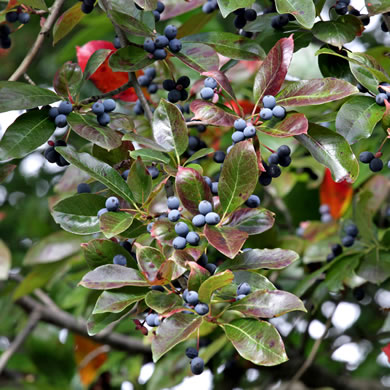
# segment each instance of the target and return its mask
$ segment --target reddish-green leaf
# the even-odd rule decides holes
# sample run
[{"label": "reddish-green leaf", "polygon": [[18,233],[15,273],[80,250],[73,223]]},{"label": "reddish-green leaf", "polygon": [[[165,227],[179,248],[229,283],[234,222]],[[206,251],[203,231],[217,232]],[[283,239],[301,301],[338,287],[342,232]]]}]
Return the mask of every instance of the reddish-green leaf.
[{"label": "reddish-green leaf", "polygon": [[152,347],[153,361],[156,362],[167,352],[175,346],[189,337],[194,331],[198,329],[202,322],[202,318],[199,316],[189,314],[177,313],[163,321],[161,325],[157,329],[156,336],[152,342]]},{"label": "reddish-green leaf", "polygon": [[57,93],[67,99],[71,97],[74,99],[78,96],[83,78],[83,74],[79,65],[75,63],[69,61],[64,64],[57,72],[54,78],[53,83],[54,88]]},{"label": "reddish-green leaf", "polygon": [[209,271],[199,265],[195,262],[189,262],[188,265],[189,265],[191,269],[188,280],[188,290],[197,291],[202,284],[210,275]]},{"label": "reddish-green leaf", "polygon": [[53,28],[53,45],[54,45],[72,31],[74,27],[78,24],[85,15],[80,8],[82,3],[78,2],[62,14],[57,20]]},{"label": "reddish-green leaf", "polygon": [[112,70],[116,72],[120,71],[133,72],[146,67],[152,64],[155,60],[150,58],[147,52],[142,48],[132,45],[118,50],[110,57],[109,61],[109,65]]},{"label": "reddish-green leaf", "polygon": [[219,66],[219,59],[217,54],[215,50],[211,47],[207,45],[199,43],[185,43],[185,41],[182,45],[182,50],[178,53],[173,53],[176,57],[189,67],[200,73],[207,71],[214,70],[218,70]]},{"label": "reddish-green leaf", "polygon": [[189,211],[193,214],[199,214],[198,207],[199,203],[203,200],[207,200],[212,202],[212,196],[209,185],[205,181],[200,173],[194,169],[190,168],[179,167],[177,172],[175,184],[177,193],[183,206]]},{"label": "reddish-green leaf", "polygon": [[249,318],[237,319],[223,325],[226,335],[241,356],[246,359],[251,361],[256,364],[260,365],[269,366],[280,364],[288,360],[281,337],[273,325],[267,322]]},{"label": "reddish-green leaf", "polygon": [[365,0],[365,4],[370,15],[375,15],[390,12],[390,3],[386,0]]},{"label": "reddish-green leaf", "polygon": [[303,302],[297,297],[289,292],[277,290],[257,290],[244,298],[232,304],[229,309],[238,311],[248,316],[264,318],[270,318],[277,317],[289,312],[297,310],[302,311],[306,311]]},{"label": "reddish-green leaf", "polygon": [[291,250],[286,250],[277,248],[275,249],[253,249],[243,253],[233,260],[228,260],[218,267],[216,272],[220,272],[228,269],[233,270],[246,270],[269,269],[281,269],[286,267],[298,259],[299,255],[295,252]]},{"label": "reddish-green leaf", "polygon": [[145,298],[145,302],[151,309],[160,314],[172,311],[176,308],[183,307],[184,303],[180,296],[172,293],[170,294],[157,291],[150,291]]},{"label": "reddish-green leaf", "polygon": [[212,125],[219,126],[231,127],[234,125],[234,121],[239,118],[238,115],[228,109],[224,106],[201,100],[194,100],[190,105],[190,109],[195,115],[194,119],[197,119]]},{"label": "reddish-green leaf", "polygon": [[223,17],[224,18],[225,18],[231,13],[236,10],[240,8],[250,8],[251,6],[255,1],[256,0],[218,0],[218,3],[219,9]]},{"label": "reddish-green leaf", "polygon": [[224,227],[220,228],[212,226],[206,225],[204,229],[204,233],[210,245],[211,245],[226,256],[232,259],[236,256],[245,242],[248,237],[248,233],[232,228],[228,227]]},{"label": "reddish-green leaf", "polygon": [[285,78],[293,55],[294,45],[293,37],[291,36],[288,38],[281,38],[270,51],[260,67],[255,79],[253,90],[254,100],[259,103],[264,95],[276,95],[280,90]]},{"label": "reddish-green leaf", "polygon": [[114,236],[118,235],[128,229],[131,225],[133,221],[133,215],[125,212],[106,212],[101,216],[99,221],[100,223],[100,228],[104,235],[108,238],[114,237]]},{"label": "reddish-green leaf", "polygon": [[84,80],[88,80],[105,61],[110,54],[111,54],[112,50],[108,49],[100,49],[93,52],[93,53],[89,58],[84,70],[83,76]]},{"label": "reddish-green leaf", "polygon": [[208,303],[210,302],[213,292],[219,289],[232,283],[234,278],[233,272],[227,270],[221,273],[217,274],[210,277],[202,283],[198,291],[199,299],[201,302]]},{"label": "reddish-green leaf", "polygon": [[79,284],[84,287],[91,289],[102,290],[114,289],[126,286],[149,286],[149,283],[145,279],[140,272],[134,269],[114,264],[106,264],[108,265],[103,265],[87,273],[82,279]]},{"label": "reddish-green leaf", "polygon": [[166,0],[165,2],[164,0],[165,9],[162,15],[161,16],[161,20],[167,20],[179,15],[180,15],[199,7],[204,3],[204,0],[192,0],[189,2],[181,2],[179,3],[175,0]]},{"label": "reddish-green leaf", "polygon": [[253,192],[256,186],[258,179],[258,170],[257,159],[253,144],[249,141],[244,141],[234,145],[234,146],[226,157],[223,166],[218,185],[218,193],[221,204],[225,214],[232,212],[246,201]]},{"label": "reddish-green leaf", "polygon": [[136,248],[137,261],[141,270],[144,275],[149,281],[153,281],[156,277],[158,271],[161,265],[164,263],[165,259],[160,251],[152,247],[143,246],[139,244],[135,244]]},{"label": "reddish-green leaf", "polygon": [[158,220],[154,222],[151,233],[152,237],[156,238],[161,244],[165,244],[172,245],[172,241],[177,235],[174,229],[174,224],[171,222],[167,220]]},{"label": "reddish-green leaf", "polygon": [[[304,114],[298,113],[290,113],[282,121],[276,118],[264,122],[261,126],[257,127],[258,130],[274,137],[283,138],[301,134],[306,134],[309,126],[306,118]],[[261,135],[258,136],[261,138]]]},{"label": "reddish-green leaf", "polygon": [[252,208],[245,208],[234,211],[231,215],[227,224],[227,226],[236,228],[251,235],[255,234],[259,234],[269,229],[273,226],[275,220],[274,215],[271,211],[261,208],[262,209]]},{"label": "reddish-green leaf", "polygon": [[358,91],[356,87],[346,81],[334,78],[326,78],[320,79],[304,80],[290,83],[278,94],[277,99],[278,104],[285,107],[314,105],[326,103],[341,99],[357,93]]},{"label": "reddish-green leaf", "polygon": [[140,157],[138,157],[133,163],[130,170],[127,180],[127,182],[132,191],[135,201],[138,203],[144,204],[147,200],[151,192],[152,188],[152,178],[145,166]]}]

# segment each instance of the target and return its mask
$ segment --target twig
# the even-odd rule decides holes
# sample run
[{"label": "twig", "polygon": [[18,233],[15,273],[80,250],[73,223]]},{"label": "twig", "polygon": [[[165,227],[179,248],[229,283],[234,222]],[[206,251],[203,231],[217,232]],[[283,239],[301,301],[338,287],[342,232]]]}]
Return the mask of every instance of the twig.
[{"label": "twig", "polygon": [[50,14],[43,25],[39,34],[36,40],[30,50],[14,73],[9,77],[8,81],[15,81],[19,79],[27,70],[38,53],[47,35],[51,29],[55,22],[59,14],[61,8],[65,0],[56,0],[51,8]]},{"label": "twig", "polygon": [[24,342],[28,336],[34,329],[38,323],[41,317],[41,314],[39,308],[35,308],[31,313],[27,324],[22,331],[18,333],[16,337],[10,346],[0,357],[0,375],[3,370],[12,356],[21,346]]},{"label": "twig", "polygon": [[111,97],[125,91],[132,86],[133,83],[129,80],[129,81],[120,87],[116,89],[109,92],[103,94],[90,97],[85,99],[80,102],[80,105],[85,105],[90,103],[95,102],[100,99]]},{"label": "twig", "polygon": [[209,123],[200,121],[191,121],[186,123],[187,127],[191,127],[199,125],[204,125],[206,126],[211,125]]},{"label": "twig", "polygon": [[35,86],[36,84],[29,76],[27,73],[24,73],[23,75],[27,82],[32,85]]}]

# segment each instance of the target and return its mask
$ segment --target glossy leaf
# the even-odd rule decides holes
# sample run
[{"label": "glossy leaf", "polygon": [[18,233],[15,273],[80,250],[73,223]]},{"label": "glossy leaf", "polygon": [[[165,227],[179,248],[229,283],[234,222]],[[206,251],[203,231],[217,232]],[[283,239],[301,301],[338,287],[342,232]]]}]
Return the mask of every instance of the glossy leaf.
[{"label": "glossy leaf", "polygon": [[288,38],[281,38],[270,51],[257,72],[253,88],[254,100],[259,103],[264,95],[271,95],[275,96],[280,90],[285,78],[293,55],[294,45],[293,37],[291,36]]},{"label": "glossy leaf", "polygon": [[106,126],[102,126],[97,122],[96,115],[92,114],[92,113],[84,115],[77,113],[70,113],[67,118],[69,124],[75,132],[83,138],[105,149],[110,150],[117,148],[121,145],[121,141],[122,135]]},{"label": "glossy leaf", "polygon": [[359,172],[359,164],[348,143],[342,136],[333,131],[321,126],[312,124],[310,126],[308,134],[296,136],[299,141],[311,154],[316,160],[330,169],[334,180],[338,182],[345,180],[348,182],[354,182],[358,176]]},{"label": "glossy leaf", "polygon": [[377,104],[373,98],[366,96],[354,96],[345,103],[343,105],[337,113],[336,122],[336,131],[340,134],[351,144],[352,144],[361,139],[370,137],[374,128],[383,116],[385,109]]},{"label": "glossy leaf", "polygon": [[301,311],[306,311],[303,302],[297,297],[289,292],[277,290],[256,290],[240,300],[233,303],[229,309],[238,311],[248,316],[264,318],[271,318],[280,316],[289,312],[298,310]]},{"label": "glossy leaf", "polygon": [[33,151],[47,141],[54,131],[55,127],[48,117],[48,110],[33,110],[19,116],[14,123],[10,125],[3,136],[0,141],[0,160],[5,160],[23,157]]},{"label": "glossy leaf", "polygon": [[137,203],[144,204],[147,200],[152,190],[152,178],[139,156],[134,162],[131,167],[127,180],[129,187],[131,187],[134,198]]},{"label": "glossy leaf", "polygon": [[224,18],[225,18],[231,13],[236,10],[240,8],[248,8],[256,1],[254,0],[218,0],[218,3],[219,9],[223,17]]},{"label": "glossy leaf", "polygon": [[186,165],[194,161],[206,156],[215,152],[216,151],[212,148],[202,148],[196,152],[189,158],[186,161],[184,165]]},{"label": "glossy leaf", "polygon": [[[282,121],[276,118],[264,122],[261,126],[257,127],[258,130],[274,137],[283,138],[301,134],[306,134],[309,126],[308,121],[304,115],[299,113],[289,113]],[[258,136],[261,137],[261,135]]]},{"label": "glossy leaf", "polygon": [[210,303],[213,292],[223,287],[228,285],[233,282],[234,276],[232,272],[228,270],[218,274],[216,274],[210,277],[202,283],[198,290],[199,300],[204,303]]},{"label": "glossy leaf", "polygon": [[185,43],[185,41],[182,45],[182,50],[178,53],[173,53],[177,58],[189,67],[196,71],[200,73],[207,71],[214,70],[218,70],[219,66],[219,59],[217,54],[215,50],[211,47],[207,45],[199,43]]},{"label": "glossy leaf", "polygon": [[147,11],[149,10],[150,11],[155,10],[157,6],[157,0],[134,0],[134,2],[140,6],[142,8]]},{"label": "glossy leaf", "polygon": [[148,53],[142,48],[135,46],[128,46],[118,50],[110,57],[109,62],[110,68],[114,71],[120,71],[133,72],[146,67],[152,64],[155,60],[149,57]]},{"label": "glossy leaf", "polygon": [[387,0],[365,0],[365,4],[370,15],[375,15],[390,12],[390,5]]},{"label": "glossy leaf", "polygon": [[134,269],[114,264],[107,264],[96,268],[84,275],[84,276],[78,285],[91,289],[100,290],[104,290],[120,288],[126,286],[139,286],[141,287],[149,285],[140,272]]},{"label": "glossy leaf", "polygon": [[[151,36],[152,32],[153,25],[148,25],[139,20],[130,14],[130,12],[120,12],[116,10],[112,10],[111,13],[114,21],[121,29],[130,34],[143,37],[147,37]],[[120,10],[123,11],[123,8]],[[153,21],[154,23],[154,18]]]},{"label": "glossy leaf", "polygon": [[203,176],[197,171],[191,168],[179,167],[176,177],[175,183],[176,187],[176,191],[180,199],[182,205],[189,211],[194,215],[199,214],[198,207],[199,203],[203,200],[207,200],[212,202],[212,196],[210,188],[203,178]]},{"label": "glossy leaf", "polygon": [[218,126],[232,127],[235,120],[240,117],[234,113],[226,108],[226,107],[201,100],[195,100],[191,102],[190,107],[191,110],[195,115],[194,119],[197,119],[207,123],[208,124]]},{"label": "glossy leaf", "polygon": [[108,57],[112,52],[112,50],[108,49],[99,49],[94,52],[89,58],[84,70],[83,76],[84,80],[88,80],[97,70],[106,60]]},{"label": "glossy leaf", "polygon": [[242,208],[232,213],[230,217],[226,226],[233,227],[249,234],[250,235],[263,233],[265,231],[271,229],[275,221],[274,217],[274,213],[268,210],[261,208]]},{"label": "glossy leaf", "polygon": [[237,286],[245,282],[249,284],[251,288],[251,291],[264,290],[276,290],[276,287],[264,276],[258,273],[243,270],[233,271],[234,275],[234,282]]},{"label": "glossy leaf", "polygon": [[122,141],[130,141],[137,142],[140,146],[145,146],[149,149],[157,151],[166,152],[168,151],[162,147],[162,146],[158,144],[153,140],[139,135],[135,133],[127,133],[123,136]]},{"label": "glossy leaf", "polygon": [[53,46],[71,32],[74,28],[82,19],[85,15],[81,9],[81,3],[78,2],[62,14],[57,20],[54,25],[53,30]]},{"label": "glossy leaf", "polygon": [[296,82],[292,82],[285,87],[278,95],[277,98],[278,104],[284,107],[316,105],[330,102],[344,98],[357,93],[358,91],[356,87],[346,81],[333,78],[326,78],[322,79],[305,80]]},{"label": "glossy leaf", "polygon": [[117,313],[121,312],[129,306],[134,303],[144,299],[149,290],[145,288],[133,287],[124,287],[117,290],[103,291],[97,300],[94,308],[92,313],[95,314],[107,313],[108,312],[113,313]]},{"label": "glossy leaf", "polygon": [[212,226],[206,225],[204,229],[204,234],[210,245],[211,245],[226,256],[232,259],[236,256],[245,242],[248,237],[248,233],[240,231],[240,230],[228,227],[224,227],[220,228]]},{"label": "glossy leaf", "polygon": [[222,208],[226,214],[233,211],[245,202],[253,192],[256,186],[258,178],[258,170],[256,154],[252,143],[248,141],[243,141],[233,146],[233,147],[225,159],[219,181],[218,188],[218,193]]},{"label": "glossy leaf", "polygon": [[168,151],[175,151],[176,156],[180,156],[187,149],[188,143],[187,127],[183,116],[179,109],[174,105],[163,99],[161,99],[158,106],[154,112],[153,121],[153,134],[156,142]]},{"label": "glossy leaf", "polygon": [[204,268],[199,265],[195,262],[189,262],[188,264],[190,267],[190,273],[188,279],[188,290],[191,291],[198,291],[198,290],[203,283],[210,277],[210,273]]},{"label": "glossy leaf", "polygon": [[281,14],[288,13],[293,15],[299,24],[308,29],[310,29],[313,27],[316,15],[316,12],[313,0],[276,0],[275,4],[277,11]]},{"label": "glossy leaf", "polygon": [[130,227],[133,221],[133,215],[125,212],[106,212],[101,216],[99,221],[101,230],[106,237],[109,238],[119,235]]},{"label": "glossy leaf", "polygon": [[221,272],[228,269],[231,270],[246,270],[269,269],[282,269],[288,266],[299,258],[299,256],[295,251],[277,248],[275,249],[253,249],[243,253],[233,260],[228,260],[218,267],[216,272]]},{"label": "glossy leaf", "polygon": [[0,280],[7,280],[8,278],[8,274],[9,270],[11,267],[11,253],[7,246],[6,245],[1,239],[0,242]]},{"label": "glossy leaf", "polygon": [[185,13],[201,6],[204,2],[204,0],[193,0],[189,2],[179,3],[175,0],[168,0],[164,1],[165,9],[161,17],[162,20],[166,20]]},{"label": "glossy leaf", "polygon": [[151,291],[146,295],[145,302],[149,308],[160,314],[172,311],[176,308],[182,307],[184,303],[180,296],[172,293],[170,294],[157,291]]},{"label": "glossy leaf", "polygon": [[160,162],[164,164],[169,164],[171,160],[170,159],[168,155],[156,150],[148,149],[138,149],[130,152],[130,156],[135,159],[139,156],[143,161],[148,162]]},{"label": "glossy leaf", "polygon": [[226,335],[241,356],[246,359],[258,365],[271,366],[283,363],[288,360],[281,337],[273,325],[267,322],[249,318],[237,319],[223,325]]},{"label": "glossy leaf", "polygon": [[75,234],[90,234],[100,232],[99,221],[97,214],[99,210],[105,207],[105,198],[101,196],[93,194],[77,194],[77,195],[66,198],[57,203],[53,208],[52,215],[56,223],[60,225],[62,229]]},{"label": "glossy leaf", "polygon": [[156,336],[152,342],[152,348],[153,360],[155,363],[167,352],[175,346],[189,337],[194,331],[198,329],[202,322],[202,318],[198,316],[189,314],[177,313],[164,320],[161,325],[157,329]]},{"label": "glossy leaf", "polygon": [[98,160],[87,153],[78,153],[67,147],[57,147],[56,150],[69,162],[73,164],[80,169],[88,173],[89,175],[108,187],[116,194],[120,196],[128,202],[133,203],[134,199],[132,194],[128,186],[119,173],[109,165]]},{"label": "glossy leaf", "polygon": [[174,229],[174,223],[171,222],[167,220],[158,220],[154,222],[151,233],[151,236],[157,239],[161,244],[165,244],[172,245],[172,241],[177,235]]},{"label": "glossy leaf", "polygon": [[71,98],[74,99],[78,96],[83,78],[83,74],[80,67],[77,63],[73,63],[69,61],[64,64],[57,72],[54,78],[53,83],[54,88],[57,93],[67,99]]},{"label": "glossy leaf", "polygon": [[326,274],[325,283],[329,290],[333,292],[338,292],[344,288],[344,281],[349,278],[353,275],[355,270],[359,264],[361,256],[361,254],[343,257],[334,264]]}]

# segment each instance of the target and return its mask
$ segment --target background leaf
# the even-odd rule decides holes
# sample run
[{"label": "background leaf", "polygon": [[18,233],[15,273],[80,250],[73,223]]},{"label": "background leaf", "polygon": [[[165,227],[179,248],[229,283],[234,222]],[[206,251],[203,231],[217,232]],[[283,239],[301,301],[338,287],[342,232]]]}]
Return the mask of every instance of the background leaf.
[{"label": "background leaf", "polygon": [[197,119],[212,125],[221,126],[232,127],[235,120],[239,118],[238,115],[230,111],[225,107],[215,104],[201,100],[195,100],[191,102],[190,107],[191,110],[195,115],[194,119]]},{"label": "background leaf", "polygon": [[275,221],[274,217],[274,213],[268,210],[261,208],[262,209],[254,208],[243,208],[239,209],[232,213],[226,225],[240,230],[248,233],[249,235],[254,234],[259,234],[272,228]]},{"label": "background leaf", "polygon": [[57,43],[72,31],[76,25],[80,22],[85,15],[81,10],[81,3],[77,3],[63,13],[57,20],[54,25],[53,30],[53,47]]},{"label": "background leaf", "polygon": [[201,284],[198,291],[199,301],[205,303],[210,303],[213,292],[223,287],[229,285],[233,281],[234,277],[233,273],[228,270],[224,271],[224,272],[211,276]]},{"label": "background leaf", "polygon": [[312,0],[276,0],[275,4],[277,10],[279,14],[287,13],[292,14],[295,18],[299,24],[308,29],[310,29],[313,27],[316,15],[314,3]]}]

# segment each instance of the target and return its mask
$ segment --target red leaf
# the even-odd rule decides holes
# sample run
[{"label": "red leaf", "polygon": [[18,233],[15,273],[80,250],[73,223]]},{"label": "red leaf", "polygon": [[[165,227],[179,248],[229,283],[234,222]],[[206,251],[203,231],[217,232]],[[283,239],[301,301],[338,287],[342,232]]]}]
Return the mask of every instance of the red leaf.
[{"label": "red leaf", "polygon": [[327,204],[330,208],[331,214],[333,218],[337,219],[341,217],[350,204],[352,199],[353,191],[352,185],[345,181],[337,183],[333,181],[330,170],[327,167],[323,181],[320,188],[320,198],[321,204]]},{"label": "red leaf", "polygon": [[[110,57],[116,50],[114,46],[111,42],[98,40],[99,41],[91,41],[80,47],[78,45],[76,49],[78,62],[83,72],[87,64],[88,60],[94,52],[100,49],[109,49],[113,52],[108,56],[106,60],[96,71],[90,78],[90,79],[101,92],[106,93],[118,88],[127,82],[128,82],[128,74],[125,72],[113,72],[109,66],[108,63]],[[129,89],[113,97],[115,98],[131,102],[138,100],[133,88],[129,88]]]},{"label": "red leaf", "polygon": [[388,360],[390,364],[390,343],[388,344],[384,347],[383,346],[382,350],[386,355],[388,359]]}]

